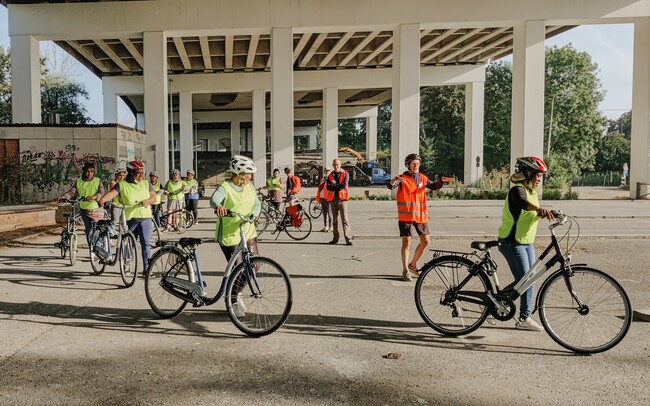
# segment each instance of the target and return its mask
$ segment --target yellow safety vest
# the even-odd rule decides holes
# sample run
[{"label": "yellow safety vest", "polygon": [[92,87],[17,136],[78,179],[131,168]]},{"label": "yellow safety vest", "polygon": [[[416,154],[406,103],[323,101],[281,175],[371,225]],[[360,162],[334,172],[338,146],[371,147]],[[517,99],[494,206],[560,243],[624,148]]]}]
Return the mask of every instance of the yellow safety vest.
[{"label": "yellow safety vest", "polygon": [[[235,211],[246,217],[251,215],[255,206],[256,194],[254,187],[250,183],[243,187],[241,192],[236,191],[232,186],[229,181],[225,181],[220,185],[226,190],[226,197],[222,206],[228,210]],[[239,226],[242,221],[239,217],[217,217],[215,239],[219,243],[224,246],[236,246],[241,240],[239,230]],[[244,234],[247,241],[257,236],[254,223],[246,223],[244,226]]]},{"label": "yellow safety vest", "polygon": [[[516,226],[515,235],[515,240],[520,244],[532,244],[535,240],[539,217],[536,210],[522,210],[516,223],[514,218],[509,208],[509,200],[507,195],[502,215],[502,224],[498,230],[498,234],[500,238],[506,238],[509,236],[513,226]],[[536,191],[531,191],[520,184],[513,187],[523,187],[526,191],[528,202],[534,206],[539,207],[538,195]]]},{"label": "yellow safety vest", "polygon": [[[95,177],[89,181],[84,181],[80,176],[76,182],[76,190],[78,195],[83,198],[95,195],[98,193],[100,181],[99,178]],[[87,201],[83,200],[79,202],[79,207],[84,210],[90,210],[99,208],[97,201]]]},{"label": "yellow safety vest", "polygon": [[[121,199],[120,199],[123,205],[128,206],[149,199],[150,195],[149,188],[149,181],[144,180],[136,184],[125,181],[119,182],[120,191],[119,195]],[[151,206],[145,207],[141,206],[137,206],[132,208],[126,209],[125,215],[127,221],[136,218],[151,218],[152,216]]]},{"label": "yellow safety vest", "polygon": [[169,193],[169,200],[184,200],[184,192],[185,184],[182,180],[177,183],[172,182],[170,179],[167,183],[166,188]]}]

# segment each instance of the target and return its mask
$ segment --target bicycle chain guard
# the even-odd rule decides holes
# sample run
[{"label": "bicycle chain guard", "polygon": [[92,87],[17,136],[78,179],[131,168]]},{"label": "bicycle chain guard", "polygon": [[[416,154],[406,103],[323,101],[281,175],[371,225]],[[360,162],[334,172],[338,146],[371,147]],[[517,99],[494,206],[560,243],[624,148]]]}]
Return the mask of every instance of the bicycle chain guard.
[{"label": "bicycle chain guard", "polygon": [[499,304],[497,305],[490,300],[487,303],[492,317],[500,321],[505,321],[509,320],[513,318],[516,312],[516,306],[512,299],[502,295],[495,295],[494,300]]}]

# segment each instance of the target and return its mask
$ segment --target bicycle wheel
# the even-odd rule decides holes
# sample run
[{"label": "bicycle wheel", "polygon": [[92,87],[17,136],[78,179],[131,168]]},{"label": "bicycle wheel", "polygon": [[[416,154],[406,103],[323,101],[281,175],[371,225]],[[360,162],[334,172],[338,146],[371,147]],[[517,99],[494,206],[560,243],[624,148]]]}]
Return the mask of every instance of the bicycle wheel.
[{"label": "bicycle wheel", "polygon": [[289,215],[285,215],[283,220],[285,225],[284,229],[289,237],[295,240],[303,240],[309,236],[312,230],[312,222],[310,217],[303,211],[299,211],[302,215],[302,222],[300,226],[294,226],[291,222]]},{"label": "bicycle wheel", "polygon": [[91,234],[89,252],[91,266],[95,274],[100,275],[105,271],[106,265],[106,259],[101,254],[97,252],[97,239],[104,239],[103,246],[107,247],[110,242],[105,232],[97,235],[92,231]]},{"label": "bicycle wheel", "polygon": [[[578,353],[596,353],[608,350],[618,344],[628,332],[632,318],[631,304],[625,291],[617,281],[602,271],[585,267],[574,267],[572,276],[566,277],[561,270],[550,276],[539,293],[539,301],[540,319],[545,329],[554,341],[565,348]],[[582,305],[577,304],[576,297]]]},{"label": "bicycle wheel", "polygon": [[315,198],[311,198],[309,204],[308,208],[310,216],[314,219],[315,219],[319,218],[322,214],[322,208],[321,203],[317,202]]},{"label": "bicycle wheel", "polygon": [[261,210],[259,217],[255,223],[258,236],[262,234],[268,227],[270,220],[268,213],[263,210],[262,212]]},{"label": "bicycle wheel", "polygon": [[190,227],[193,222],[193,217],[192,213],[184,209],[183,209],[178,213],[177,230],[178,232],[182,234],[183,233]]},{"label": "bicycle wheel", "polygon": [[61,259],[65,259],[67,252],[68,240],[67,233],[67,229],[66,231],[65,229],[61,231],[60,241],[58,245],[60,249],[60,255]]},{"label": "bicycle wheel", "polygon": [[273,260],[263,257],[251,257],[246,267],[243,262],[236,266],[231,276],[226,289],[226,306],[229,317],[235,326],[246,335],[257,337],[267,335],[278,329],[286,321],[292,306],[292,290],[289,277],[283,268]]},{"label": "bicycle wheel", "polygon": [[137,262],[138,264],[137,252],[135,236],[131,232],[127,232],[122,235],[119,251],[119,262],[120,274],[124,284],[127,287],[131,287],[135,282],[137,275]]},{"label": "bicycle wheel", "polygon": [[71,233],[69,236],[69,262],[71,266],[74,266],[76,262],[77,255],[78,241],[78,237],[76,233]]},{"label": "bicycle wheel", "polygon": [[[487,319],[489,308],[484,305],[466,301],[458,298],[450,303],[443,304],[443,299],[450,288],[455,287],[467,277],[473,262],[465,258],[457,256],[443,256],[425,265],[416,283],[415,290],[415,301],[418,312],[427,325],[441,334],[457,336],[470,333],[476,330]],[[469,280],[462,291],[487,292],[488,283],[484,280],[482,274]]]},{"label": "bicycle wheel", "polygon": [[147,270],[145,274],[145,292],[147,300],[152,310],[158,315],[163,318],[170,318],[180,314],[185,307],[187,302],[171,293],[164,288],[161,283],[164,277],[174,277],[190,281],[190,268],[187,263],[182,258],[182,252],[177,247],[171,246],[167,246],[162,248],[155,253],[151,259]]}]

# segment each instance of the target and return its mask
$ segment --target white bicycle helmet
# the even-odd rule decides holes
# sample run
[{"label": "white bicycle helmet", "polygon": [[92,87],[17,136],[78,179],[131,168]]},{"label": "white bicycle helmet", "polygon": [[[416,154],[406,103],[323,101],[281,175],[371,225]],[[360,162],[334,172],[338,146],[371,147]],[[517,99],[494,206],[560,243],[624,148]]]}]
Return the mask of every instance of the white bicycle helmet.
[{"label": "white bicycle helmet", "polygon": [[229,170],[235,174],[246,173],[251,174],[256,172],[257,170],[253,160],[245,156],[235,155],[230,161]]},{"label": "white bicycle helmet", "polygon": [[152,176],[159,177],[159,173],[156,171],[151,171],[149,174],[150,178]]},{"label": "white bicycle helmet", "polygon": [[180,175],[180,171],[177,169],[173,169],[170,173],[171,176],[179,174],[177,175]]},{"label": "white bicycle helmet", "polygon": [[186,173],[189,175],[189,174],[194,175],[195,175],[195,174],[194,170],[189,169]]}]

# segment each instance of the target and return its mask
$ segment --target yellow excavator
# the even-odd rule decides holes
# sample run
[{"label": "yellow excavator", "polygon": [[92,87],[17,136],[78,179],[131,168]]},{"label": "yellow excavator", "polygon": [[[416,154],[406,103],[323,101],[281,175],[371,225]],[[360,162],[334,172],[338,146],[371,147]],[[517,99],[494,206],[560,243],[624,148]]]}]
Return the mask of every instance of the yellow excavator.
[{"label": "yellow excavator", "polygon": [[360,168],[362,168],[365,161],[363,157],[360,153],[353,149],[349,147],[339,147],[338,152],[346,152],[355,157],[356,157],[357,161],[356,167],[357,166]]},{"label": "yellow excavator", "polygon": [[338,152],[345,152],[353,156],[357,159],[356,168],[355,172],[359,172],[355,177],[357,178],[355,183],[365,186],[371,183],[376,184],[383,184],[391,178],[386,168],[380,168],[378,162],[370,161],[366,161],[360,153],[349,147],[339,147]]}]

